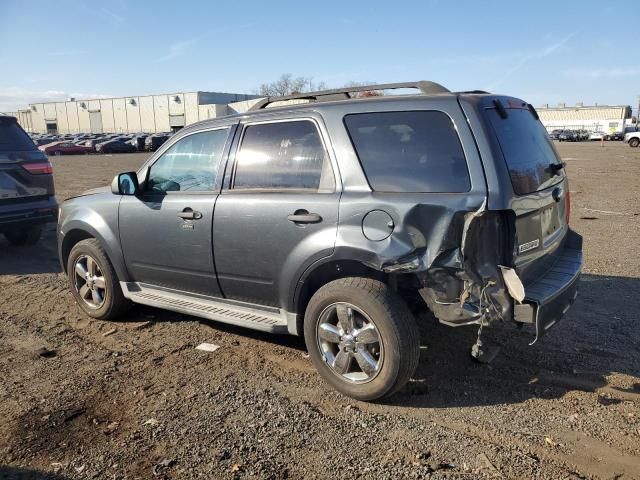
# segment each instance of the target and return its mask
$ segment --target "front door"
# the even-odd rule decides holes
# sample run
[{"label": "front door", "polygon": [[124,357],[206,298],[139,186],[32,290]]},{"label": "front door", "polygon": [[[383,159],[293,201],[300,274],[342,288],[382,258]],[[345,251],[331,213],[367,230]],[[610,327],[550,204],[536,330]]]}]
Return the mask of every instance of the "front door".
[{"label": "front door", "polygon": [[123,196],[119,210],[120,240],[129,273],[135,281],[180,290],[215,296],[220,295],[214,267],[212,236],[213,214],[220,187],[219,173],[222,160],[225,155],[230,128],[226,127],[188,134],[177,140],[149,167],[146,181],[141,186],[141,193],[137,196]]},{"label": "front door", "polygon": [[337,232],[339,197],[331,162],[315,121],[310,119],[248,124],[244,126],[229,187],[224,189],[217,202],[214,223],[215,264],[223,294],[228,298],[285,308],[288,296],[306,266],[319,259],[331,255],[334,248]]}]

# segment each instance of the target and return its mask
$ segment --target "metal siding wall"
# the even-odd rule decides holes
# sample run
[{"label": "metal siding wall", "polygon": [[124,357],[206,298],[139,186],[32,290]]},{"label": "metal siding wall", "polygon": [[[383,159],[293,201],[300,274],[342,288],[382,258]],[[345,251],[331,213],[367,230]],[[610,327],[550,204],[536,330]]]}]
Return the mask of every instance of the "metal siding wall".
[{"label": "metal siding wall", "polygon": [[66,102],[59,102],[55,104],[56,115],[57,121],[57,129],[58,133],[70,133],[69,128],[67,117],[66,108]]},{"label": "metal siding wall", "polygon": [[171,130],[169,122],[169,95],[159,95],[153,97],[156,129],[157,132],[167,132]]},{"label": "metal siding wall", "polygon": [[141,131],[148,132],[152,133],[156,132],[153,97],[149,96],[139,97],[139,109],[141,121]]},{"label": "metal siding wall", "polygon": [[[168,95],[169,109],[169,115],[184,115],[185,111],[185,99],[184,94],[180,93]],[[179,102],[174,101],[175,97],[179,98]]]},{"label": "metal siding wall", "polygon": [[124,98],[116,98],[112,100],[113,105],[114,121],[114,128],[115,132],[120,133],[129,133],[127,121],[127,116],[125,100]]},{"label": "metal siding wall", "polygon": [[199,105],[198,107],[200,120],[204,120],[217,117],[216,116],[215,107],[215,105]]},{"label": "metal siding wall", "polygon": [[48,121],[57,121],[56,118],[56,111],[55,104],[51,103],[43,104],[43,106],[45,123]]},{"label": "metal siding wall", "polygon": [[[141,124],[140,105],[138,97],[127,97],[126,100],[126,111],[128,128],[130,133],[136,133],[142,131]],[[133,105],[130,104],[130,100],[132,100],[136,103]]]},{"label": "metal siding wall", "polygon": [[184,104],[185,120],[185,124],[188,125],[199,121],[198,100],[198,93],[185,93],[184,96],[185,103]]},{"label": "metal siding wall", "polygon": [[79,107],[77,102],[67,102],[66,105],[69,128],[72,133],[78,133],[82,132],[80,129],[78,114]]},{"label": "metal siding wall", "polygon": [[[86,101],[82,102],[78,102],[78,118],[79,128],[80,132],[87,133],[91,132],[88,107],[89,107],[89,102]],[[84,104],[85,105],[84,109],[80,104]]]},{"label": "metal siding wall", "polygon": [[44,116],[44,104],[40,103],[41,104],[32,104],[31,107],[35,107],[36,110],[31,109],[31,114],[33,129],[34,132],[41,133],[46,133],[46,124]]},{"label": "metal siding wall", "polygon": [[112,99],[106,100],[100,100],[100,109],[101,111],[103,131],[109,133],[115,132],[113,104]]}]

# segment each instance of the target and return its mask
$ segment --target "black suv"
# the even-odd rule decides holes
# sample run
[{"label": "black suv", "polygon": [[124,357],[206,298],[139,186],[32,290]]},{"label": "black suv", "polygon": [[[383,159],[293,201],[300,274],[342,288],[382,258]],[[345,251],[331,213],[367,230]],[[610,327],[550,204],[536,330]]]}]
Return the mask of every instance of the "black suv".
[{"label": "black suv", "polygon": [[3,233],[9,242],[16,245],[34,244],[39,240],[43,225],[48,222],[55,222],[57,217],[57,205],[54,195],[52,167],[44,153],[39,150],[26,132],[20,127],[15,117],[0,114],[0,233]]},{"label": "black suv", "polygon": [[[410,379],[418,363],[420,340],[416,320],[407,303],[430,309],[440,322],[449,326],[476,325],[480,331],[471,353],[480,360],[492,356],[481,334],[490,326],[508,322],[534,327],[536,340],[562,317],[574,300],[582,262],[582,238],[569,228],[569,189],[564,167],[534,108],[520,99],[481,92],[452,92],[432,81],[359,87],[260,100],[248,113],[204,121],[187,127],[172,137],[137,171],[117,175],[110,186],[64,202],[58,224],[59,255],[75,299],[88,315],[100,319],[118,318],[132,301],[269,332],[303,335],[314,366],[334,388],[357,399],[373,400],[396,392]],[[379,96],[380,91],[416,87],[420,94]]]}]

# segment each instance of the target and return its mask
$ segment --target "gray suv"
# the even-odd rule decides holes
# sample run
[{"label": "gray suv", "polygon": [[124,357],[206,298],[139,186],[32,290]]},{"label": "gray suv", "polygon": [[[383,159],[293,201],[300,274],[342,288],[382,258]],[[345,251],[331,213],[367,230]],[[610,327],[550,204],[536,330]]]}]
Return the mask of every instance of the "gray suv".
[{"label": "gray suv", "polygon": [[[416,319],[407,304],[430,310],[441,323],[451,326],[476,325],[480,332],[471,354],[482,361],[490,351],[480,334],[490,326],[508,323],[532,326],[537,340],[564,315],[575,298],[582,264],[582,238],[569,228],[570,200],[565,169],[534,108],[520,99],[481,92],[452,92],[432,81],[357,87],[260,100],[248,113],[194,123],[171,138],[138,171],[118,174],[111,185],[65,201],[58,219],[59,257],[77,302],[88,315],[102,319],[116,319],[134,302],[269,332],[303,335],[311,358],[321,375],[338,391],[360,400],[373,400],[395,393],[408,382],[418,365],[420,340]],[[400,88],[417,88],[416,95],[379,95]]]}]

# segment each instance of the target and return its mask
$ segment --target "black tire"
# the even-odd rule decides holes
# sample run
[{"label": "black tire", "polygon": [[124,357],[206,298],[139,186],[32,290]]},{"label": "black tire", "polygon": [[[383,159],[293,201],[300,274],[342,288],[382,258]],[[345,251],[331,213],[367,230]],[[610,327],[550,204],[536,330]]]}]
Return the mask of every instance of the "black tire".
[{"label": "black tire", "polygon": [[[67,275],[70,288],[77,303],[86,314],[94,318],[105,320],[117,319],[122,314],[131,307],[131,302],[125,298],[122,292],[117,275],[103,248],[98,240],[92,238],[83,240],[79,242],[72,248],[67,261]],[[80,257],[87,257],[91,257],[97,264],[104,280],[105,287],[103,296],[104,302],[98,307],[91,307],[88,302],[83,299],[76,286],[76,279],[77,275],[75,270],[76,262]]]},{"label": "black tire", "polygon": [[43,227],[40,225],[32,225],[32,226],[17,228],[4,232],[5,236],[10,243],[17,246],[35,245],[40,239]]},{"label": "black tire", "polygon": [[[359,400],[370,401],[391,395],[401,389],[409,380],[417,368],[420,352],[420,335],[414,318],[404,301],[383,283],[369,278],[349,277],[327,283],[314,294],[307,307],[304,320],[304,333],[306,346],[314,365],[324,379],[335,389],[348,396]],[[377,329],[384,353],[381,365],[377,374],[365,383],[357,383],[351,382],[332,369],[325,360],[320,348],[317,336],[317,328],[322,312],[334,305],[343,302],[347,303],[366,313]]]},{"label": "black tire", "polygon": [[639,146],[640,144],[640,139],[636,138],[633,138],[629,140],[629,146],[634,148]]}]

